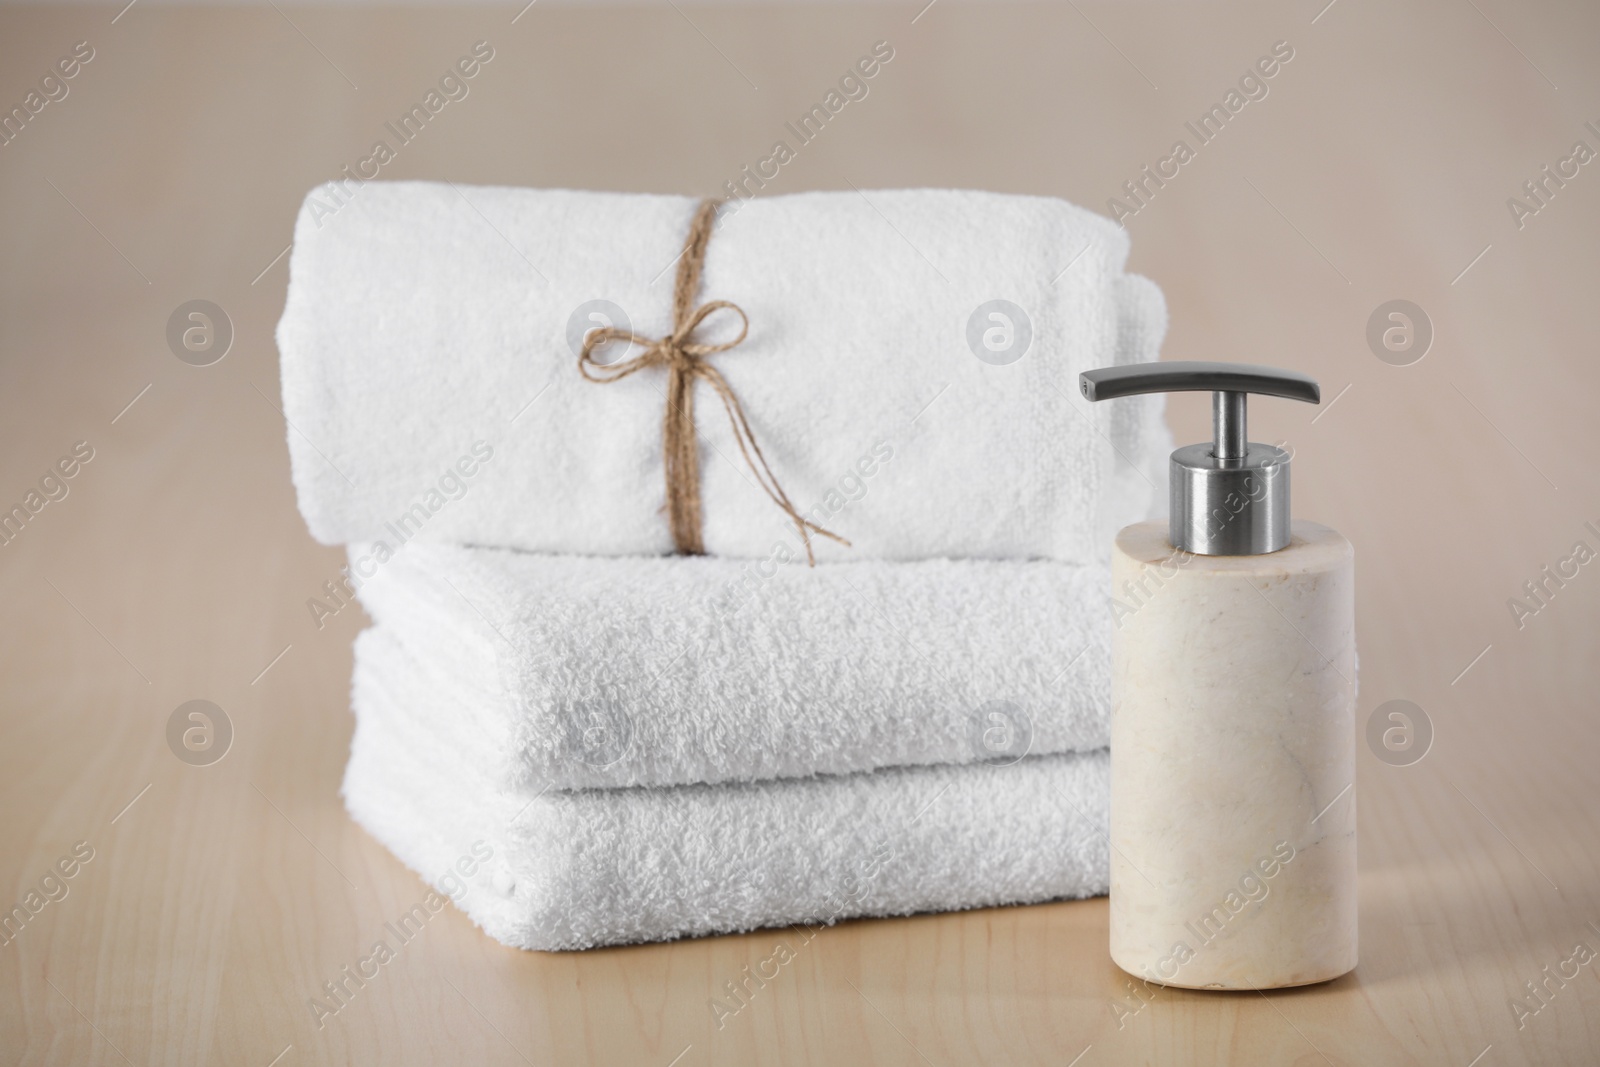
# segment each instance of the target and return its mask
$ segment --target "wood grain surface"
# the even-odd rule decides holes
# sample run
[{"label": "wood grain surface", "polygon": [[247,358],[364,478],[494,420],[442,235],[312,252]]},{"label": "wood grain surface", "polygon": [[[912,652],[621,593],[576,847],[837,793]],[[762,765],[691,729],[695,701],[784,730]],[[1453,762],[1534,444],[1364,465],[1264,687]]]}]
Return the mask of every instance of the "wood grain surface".
[{"label": "wood grain surface", "polygon": [[[0,552],[0,907],[55,895],[0,948],[0,1060],[7,1063],[762,1064],[1591,1064],[1600,1061],[1600,961],[1572,963],[1577,946],[1599,949],[1600,562],[1546,582],[1581,540],[1600,550],[1595,299],[1600,246],[1600,163],[1571,163],[1575,141],[1600,146],[1600,9],[1574,3],[1336,0],[1279,4],[819,5],[379,8],[167,7],[146,3],[0,9],[0,105],[18,105],[82,41],[94,51],[0,150],[0,510],[22,502],[80,441],[94,453]],[[1269,995],[1164,991],[1142,1002],[1108,960],[1105,900],[841,924],[801,944],[791,930],[551,956],[503,949],[448,909],[320,1029],[307,1003],[427,889],[347,818],[336,795],[352,726],[346,703],[355,608],[317,628],[305,606],[342,560],[306,535],[289,480],[272,330],[283,303],[290,224],[304,191],[352,164],[478,40],[495,58],[382,171],[383,177],[712,194],[756,161],[880,39],[895,57],[765,191],[952,185],[1062,196],[1098,209],[1186,138],[1194,154],[1131,215],[1132,267],[1163,286],[1173,315],[1165,356],[1284,363],[1323,381],[1324,405],[1252,404],[1253,438],[1295,446],[1295,514],[1337,527],[1357,545],[1361,723],[1387,700],[1413,700],[1433,727],[1431,750],[1407,767],[1359,753],[1361,964],[1342,980]],[[172,311],[194,298],[216,302],[233,325],[231,350],[210,367],[180,362],[165,337]],[[224,760],[193,767],[168,749],[168,717],[192,698],[223,707],[234,734]],[[1399,298],[1424,308],[1432,338],[1421,361],[1391,366],[1367,342],[1373,311]],[[1204,145],[1186,130],[1282,40],[1294,56]],[[796,958],[720,1029],[709,998],[783,938]],[[1169,409],[1180,442],[1207,435],[1206,400],[1180,396]],[[1541,580],[1550,595],[1518,619],[1507,602]]]}]

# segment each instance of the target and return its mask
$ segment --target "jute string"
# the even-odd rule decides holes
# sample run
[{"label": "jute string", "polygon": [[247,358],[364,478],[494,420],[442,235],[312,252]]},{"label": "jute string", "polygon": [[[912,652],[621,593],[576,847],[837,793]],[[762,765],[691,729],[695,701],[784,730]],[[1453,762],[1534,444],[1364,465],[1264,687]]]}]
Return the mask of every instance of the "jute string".
[{"label": "jute string", "polygon": [[[720,397],[743,458],[766,495],[791,519],[803,541],[809,563],[816,564],[810,537],[814,533],[849,547],[849,541],[803,517],[796,509],[770,469],[753,434],[740,400],[707,357],[737,347],[748,335],[749,323],[745,312],[731,301],[717,300],[695,306],[706,250],[715,222],[717,200],[706,199],[699,206],[678,263],[673,303],[673,327],[669,336],[653,339],[610,326],[592,330],[585,336],[579,358],[579,370],[586,379],[603,385],[618,381],[644,369],[660,365],[667,366],[666,406],[662,426],[666,506],[676,552],[687,555],[704,555],[700,478],[694,412],[695,381],[704,380]],[[742,325],[737,337],[724,343],[710,344],[693,340],[694,333],[705,319],[724,308],[738,315]],[[611,365],[593,360],[595,350],[612,341],[625,341],[643,347],[641,355]]]}]

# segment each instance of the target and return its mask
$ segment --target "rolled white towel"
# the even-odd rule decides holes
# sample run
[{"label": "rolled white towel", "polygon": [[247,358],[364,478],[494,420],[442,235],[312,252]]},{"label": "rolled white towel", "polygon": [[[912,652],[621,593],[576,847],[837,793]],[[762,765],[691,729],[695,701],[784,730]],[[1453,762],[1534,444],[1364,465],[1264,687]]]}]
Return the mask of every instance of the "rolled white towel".
[{"label": "rolled white towel", "polygon": [[461,694],[459,727],[485,740],[485,772],[498,782],[560,789],[758,780],[919,764],[960,763],[1101,748],[1108,742],[1110,635],[1106,568],[1041,561],[870,561],[763,569],[758,563],[707,558],[553,556],[415,542],[384,564],[370,546],[352,547],[353,574],[368,574],[358,594],[382,629],[362,635],[359,655],[391,674],[427,675],[433,684]]},{"label": "rolled white towel", "polygon": [[[699,301],[732,300],[750,316],[749,339],[709,359],[736,392],[773,472],[799,511],[853,542],[853,551],[819,539],[819,559],[1044,558],[1075,562],[1106,558],[1109,531],[1146,516],[1153,484],[1139,472],[1162,453],[1159,397],[1091,407],[1078,395],[1077,373],[1096,366],[1155,359],[1167,319],[1158,289],[1123,270],[1127,233],[1104,218],[1056,199],[937,189],[765,196],[746,203],[710,237]],[[297,219],[288,300],[278,330],[290,454],[301,508],[315,537],[332,544],[400,537],[600,555],[663,554],[673,549],[664,515],[661,431],[666,373],[659,366],[603,386],[580,376],[575,350],[585,330],[608,321],[654,338],[670,332],[674,266],[697,202],[685,197],[377,182],[313,189]],[[697,416],[706,551],[724,557],[761,558],[802,552],[795,529],[752,479],[715,395],[701,384]],[[702,336],[726,341],[737,320],[724,310],[705,322]]]},{"label": "rolled white towel", "polygon": [[[503,944],[554,951],[795,924],[826,924],[843,918],[969,908],[1103,894],[1108,886],[1108,762],[1105,752],[1028,758],[1010,766],[921,767],[750,784],[546,792],[498,787],[484,771],[485,739],[452,725],[463,711],[461,696],[369,661],[358,643],[353,704],[357,721],[342,793],[354,819],[438,890],[386,925],[385,941],[394,954],[451,899],[476,923]],[[810,930],[796,929],[783,937],[808,939]]]}]

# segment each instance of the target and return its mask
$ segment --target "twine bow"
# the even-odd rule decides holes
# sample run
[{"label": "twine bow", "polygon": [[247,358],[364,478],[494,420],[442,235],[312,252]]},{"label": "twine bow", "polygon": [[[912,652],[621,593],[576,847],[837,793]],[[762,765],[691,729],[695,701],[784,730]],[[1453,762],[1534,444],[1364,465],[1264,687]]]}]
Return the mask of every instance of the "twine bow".
[{"label": "twine bow", "polygon": [[[766,495],[790,518],[799,533],[811,566],[815,564],[810,534],[822,535],[848,547],[850,542],[800,515],[771,471],[755,439],[740,401],[719,371],[705,358],[741,345],[750,327],[745,312],[731,301],[715,300],[694,307],[707,245],[715,220],[717,201],[709,199],[701,202],[679,260],[674,295],[672,332],[657,340],[608,325],[586,333],[579,357],[579,373],[592,382],[606,385],[653,366],[666,365],[668,374],[662,434],[667,513],[675,547],[679,554],[704,555],[700,482],[694,412],[695,380],[704,380],[720,397],[744,460]],[[742,325],[738,335],[730,341],[714,344],[692,340],[696,330],[709,316],[726,308],[739,316]],[[613,364],[602,364],[593,359],[594,350],[615,339],[643,347],[641,355]]]}]

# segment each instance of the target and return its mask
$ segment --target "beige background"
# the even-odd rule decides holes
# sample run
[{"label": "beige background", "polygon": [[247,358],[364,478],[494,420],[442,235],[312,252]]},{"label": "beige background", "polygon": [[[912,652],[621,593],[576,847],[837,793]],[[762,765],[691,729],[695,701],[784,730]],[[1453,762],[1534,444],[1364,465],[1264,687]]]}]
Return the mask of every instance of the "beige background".
[{"label": "beige background", "polygon": [[[1519,1030],[1508,1001],[1583,942],[1600,949],[1595,807],[1600,564],[1591,564],[1519,631],[1506,600],[1600,524],[1595,306],[1600,163],[1588,165],[1519,231],[1504,202],[1600,121],[1600,10],[1499,0],[1199,5],[979,5],[819,7],[532,7],[381,10],[137,6],[0,7],[0,101],[9,106],[81,39],[96,57],[0,156],[0,499],[8,507],[80,439],[96,457],[0,556],[0,908],[21,897],[77,840],[96,856],[0,956],[0,1061],[36,1063],[927,1063],[1574,1064],[1595,1062],[1600,1041],[1600,962],[1586,967]],[[1296,58],[1132,220],[1133,267],[1164,286],[1173,316],[1165,356],[1285,363],[1323,380],[1324,407],[1256,403],[1252,437],[1296,446],[1296,514],[1336,526],[1357,544],[1362,720],[1389,698],[1417,701],[1437,731],[1432,752],[1409,768],[1359,758],[1362,958],[1353,976],[1274,996],[1167,992],[1118,1027],[1125,980],[1108,962],[1105,900],[841,925],[812,941],[746,1011],[716,1030],[709,993],[773,949],[773,932],[551,957],[502,949],[448,910],[323,1031],[313,1027],[306,999],[426,890],[349,821],[339,805],[354,610],[317,632],[303,604],[340,565],[339,551],[311,543],[293,506],[271,332],[282,305],[291,219],[304,190],[366,154],[373,138],[479,38],[497,57],[383,175],[708,194],[757,157],[877,39],[890,40],[896,58],[768,191],[932,184],[1058,195],[1099,208],[1280,39]],[[165,346],[167,315],[197,296],[222,304],[238,330],[231,354],[207,369],[183,365]],[[202,769],[175,760],[163,736],[172,709],[197,696],[221,703],[237,730],[227,758]],[[1437,334],[1421,363],[1392,368],[1367,349],[1367,316],[1393,297],[1420,303]],[[1205,401],[1185,396],[1170,411],[1180,441],[1206,434]]]}]

